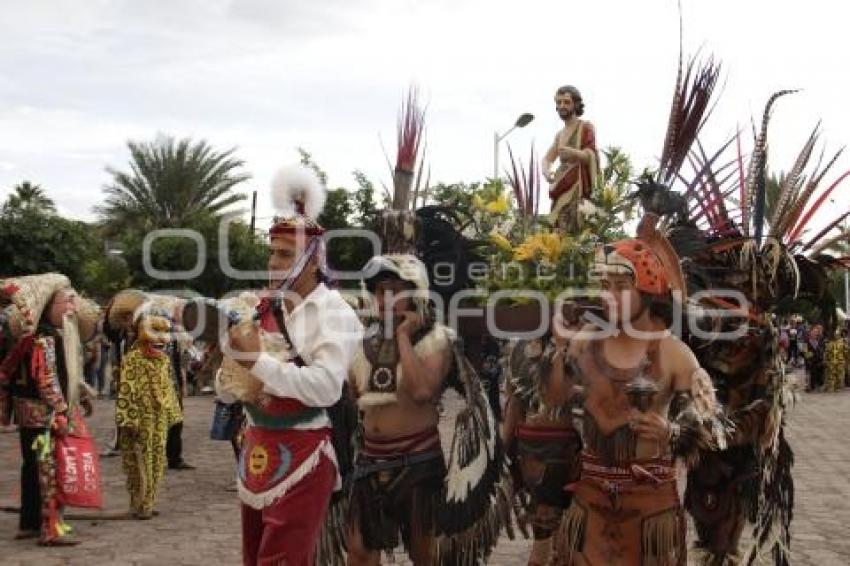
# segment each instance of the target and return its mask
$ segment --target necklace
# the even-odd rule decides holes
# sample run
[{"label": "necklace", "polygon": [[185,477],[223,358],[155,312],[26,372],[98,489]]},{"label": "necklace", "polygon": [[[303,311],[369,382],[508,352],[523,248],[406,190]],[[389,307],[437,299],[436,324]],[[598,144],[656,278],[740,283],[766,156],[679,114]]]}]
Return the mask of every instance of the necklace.
[{"label": "necklace", "polygon": [[649,364],[648,358],[645,354],[642,360],[636,366],[629,368],[620,368],[612,366],[605,358],[603,346],[605,341],[599,340],[595,340],[591,342],[591,356],[594,364],[599,373],[615,382],[629,382],[645,370]]},{"label": "necklace", "polygon": [[396,369],[400,358],[396,342],[393,337],[386,337],[385,327],[379,324],[373,327],[375,331],[374,335],[364,340],[363,347],[365,357],[371,365],[372,369],[368,384],[368,390],[373,392],[392,393],[396,392],[397,382]]}]

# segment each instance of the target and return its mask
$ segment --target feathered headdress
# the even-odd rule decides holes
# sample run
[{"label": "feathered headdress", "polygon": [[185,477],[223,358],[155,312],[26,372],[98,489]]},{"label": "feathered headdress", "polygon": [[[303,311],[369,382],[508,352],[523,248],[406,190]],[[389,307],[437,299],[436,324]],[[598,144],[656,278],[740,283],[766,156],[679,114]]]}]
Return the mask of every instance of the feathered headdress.
[{"label": "feathered headdress", "polygon": [[[691,233],[676,235],[678,251],[689,256],[699,252],[718,258],[724,254],[735,260],[730,266],[738,278],[746,276],[747,287],[741,289],[761,311],[770,310],[782,296],[804,293],[811,294],[810,283],[823,277],[804,277],[800,266],[807,262],[821,265],[821,271],[843,263],[847,258],[825,258],[820,252],[836,242],[847,238],[846,233],[830,236],[848,214],[840,215],[814,236],[806,233],[808,222],[837,186],[850,175],[850,171],[844,173],[823,190],[820,183],[841,154],[843,147],[829,157],[822,150],[813,169],[808,167],[820,137],[820,124],[816,125],[806,140],[791,167],[776,181],[768,177],[768,127],[775,101],[797,90],[780,90],[770,96],[763,111],[760,127],[754,134],[753,148],[747,164],[741,148],[740,134],[733,136],[710,156],[700,145],[688,156],[695,173],[691,179],[685,180],[688,216],[675,230],[680,231],[686,225],[703,232],[701,237]],[[736,156],[719,165],[714,163],[736,141]],[[704,269],[705,257],[690,266],[694,269]],[[719,272],[713,276],[717,283]]]},{"label": "feathered headdress", "polygon": [[[754,417],[765,432],[752,442],[757,454],[754,469],[761,470],[747,505],[755,505],[753,542],[744,559],[749,564],[771,551],[775,564],[787,564],[793,503],[793,483],[790,472],[793,456],[783,433],[783,415],[786,408],[784,367],[778,356],[777,334],[768,315],[783,299],[804,293],[817,304],[834,305],[828,293],[827,270],[840,265],[845,258],[834,258],[820,254],[832,239],[826,237],[847,215],[840,215],[813,237],[804,233],[808,222],[841,181],[850,176],[848,171],[823,190],[819,184],[841,154],[840,150],[830,158],[821,153],[813,170],[807,167],[818,143],[820,124],[814,127],[790,168],[776,182],[768,176],[768,127],[775,102],[795,90],[779,90],[769,97],[763,112],[760,127],[754,134],[753,149],[746,163],[738,133],[710,155],[699,146],[687,156],[694,170],[693,179],[685,180],[688,215],[672,228],[671,239],[682,258],[689,286],[695,289],[737,290],[746,297],[748,323],[753,330],[747,339],[737,341],[742,353],[737,360],[721,354],[728,345],[696,342],[695,351],[703,364],[712,371],[717,383],[734,383],[735,374],[745,375],[755,367],[769,378],[766,416],[750,416],[749,410],[734,407],[738,423]],[[732,300],[716,296],[705,299],[705,307],[736,310],[743,306]],[[736,141],[736,156],[715,167],[716,160]],[[706,316],[707,324],[722,329],[722,321]],[[826,319],[833,316],[835,306],[823,308]],[[842,239],[847,237],[842,233],[832,238]]]},{"label": "feathered headdress", "polygon": [[[419,103],[417,89],[411,88],[400,110],[397,128],[397,149],[396,164],[393,170],[393,193],[388,201],[390,206],[379,214],[377,230],[382,246],[382,255],[374,257],[364,268],[367,274],[366,285],[370,288],[380,276],[389,274],[413,285],[418,293],[413,299],[422,315],[429,309],[428,290],[430,285],[428,271],[417,254],[417,242],[421,229],[420,223],[412,209],[417,199],[422,169],[420,151],[424,133],[424,110]],[[419,172],[415,192],[413,188],[414,170],[419,162]]]},{"label": "feathered headdress", "polygon": [[640,199],[645,215],[637,229],[637,236],[649,246],[662,263],[669,278],[672,290],[679,294],[678,300],[685,301],[687,291],[678,256],[663,230],[659,229],[658,223],[662,218],[676,215],[681,222],[688,216],[687,197],[691,188],[683,195],[670,189],[680,177],[680,171],[709,116],[713,107],[712,99],[720,74],[720,64],[710,57],[700,62],[693,56],[683,68],[683,50],[680,42],[680,47],[677,74],[668,122],[657,171],[654,176],[648,173],[636,182],[638,189],[631,197]]},{"label": "feathered headdress", "polygon": [[310,236],[317,236],[323,234],[325,230],[316,220],[321,213],[325,203],[327,195],[326,188],[314,170],[302,165],[295,165],[282,168],[274,175],[272,182],[272,202],[277,214],[269,233],[271,237],[287,234],[301,233]]},{"label": "feathered headdress", "polygon": [[419,103],[418,90],[412,86],[403,102],[399,114],[397,128],[397,152],[395,165],[392,169],[393,179],[392,195],[387,194],[389,207],[381,212],[377,229],[382,242],[383,254],[414,254],[419,227],[414,212],[419,194],[428,190],[421,188],[424,156],[424,122],[425,110]]}]

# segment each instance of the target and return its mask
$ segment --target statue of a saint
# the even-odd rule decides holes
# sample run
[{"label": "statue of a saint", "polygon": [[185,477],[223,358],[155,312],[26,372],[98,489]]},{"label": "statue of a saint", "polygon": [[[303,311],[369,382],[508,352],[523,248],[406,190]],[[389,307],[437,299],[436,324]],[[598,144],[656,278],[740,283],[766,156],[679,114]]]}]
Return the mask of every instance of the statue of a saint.
[{"label": "statue of a saint", "polygon": [[[544,176],[550,183],[550,196],[552,203],[550,220],[559,232],[576,233],[581,225],[579,206],[582,200],[590,197],[599,172],[599,164],[594,126],[589,122],[580,118],[584,111],[584,104],[578,89],[573,86],[563,86],[557,90],[555,96],[556,110],[565,124],[564,128],[558,132],[553,143],[543,158],[542,167]],[[552,167],[556,159],[560,160],[558,167],[552,172]]]}]

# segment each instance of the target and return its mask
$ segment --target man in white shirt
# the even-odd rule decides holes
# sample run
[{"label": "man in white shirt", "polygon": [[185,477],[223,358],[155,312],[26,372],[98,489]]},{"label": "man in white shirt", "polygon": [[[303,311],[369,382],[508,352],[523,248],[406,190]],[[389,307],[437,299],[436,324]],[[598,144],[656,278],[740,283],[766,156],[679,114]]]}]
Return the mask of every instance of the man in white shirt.
[{"label": "man in white shirt", "polygon": [[305,186],[293,181],[291,172],[281,171],[275,181],[275,190],[293,193],[279,199],[293,198],[296,207],[275,220],[270,232],[269,289],[279,291],[262,299],[256,309],[259,324],[246,320],[231,329],[226,355],[240,364],[256,382],[251,395],[243,398],[248,420],[238,466],[238,491],[242,502],[243,562],[246,566],[277,564],[312,566],[324,515],[339,477],[331,436],[331,423],[326,410],[339,400],[352,358],[362,336],[362,328],[354,311],[337,292],[327,288],[323,281],[324,254],[321,243],[322,227],[302,211],[316,183]]}]

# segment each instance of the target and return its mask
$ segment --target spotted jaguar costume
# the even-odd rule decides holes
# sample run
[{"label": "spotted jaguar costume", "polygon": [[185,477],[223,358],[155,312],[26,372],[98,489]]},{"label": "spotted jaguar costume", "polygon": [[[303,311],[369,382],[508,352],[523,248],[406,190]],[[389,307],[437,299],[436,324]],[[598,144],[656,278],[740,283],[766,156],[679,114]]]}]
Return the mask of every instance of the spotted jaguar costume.
[{"label": "spotted jaguar costume", "polygon": [[171,378],[171,360],[164,348],[170,340],[171,324],[164,315],[146,314],[139,318],[137,340],[123,359],[117,395],[115,418],[119,433],[118,443],[127,480],[131,511],[137,519],[148,519],[152,517],[159,487],[165,475],[166,457],[165,451],[168,431],[171,426],[182,421],[180,406]]}]

